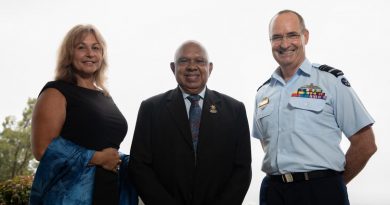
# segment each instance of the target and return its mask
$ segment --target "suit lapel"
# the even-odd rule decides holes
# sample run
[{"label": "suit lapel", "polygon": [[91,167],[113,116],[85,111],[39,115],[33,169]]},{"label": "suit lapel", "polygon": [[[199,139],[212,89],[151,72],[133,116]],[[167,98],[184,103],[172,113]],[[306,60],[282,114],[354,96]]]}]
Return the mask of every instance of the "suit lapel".
[{"label": "suit lapel", "polygon": [[213,91],[206,89],[206,92],[204,101],[202,109],[202,116],[200,125],[199,136],[199,142],[198,146],[202,147],[202,142],[207,141],[207,138],[209,138],[213,136],[214,130],[214,126],[219,116],[219,112],[221,112],[221,101],[219,97],[215,95]]},{"label": "suit lapel", "polygon": [[183,96],[179,88],[177,88],[172,91],[170,96],[167,99],[167,107],[168,111],[171,115],[177,125],[177,127],[180,131],[185,139],[185,140],[192,148],[192,139],[191,134],[190,127],[187,114],[186,109],[184,102]]}]

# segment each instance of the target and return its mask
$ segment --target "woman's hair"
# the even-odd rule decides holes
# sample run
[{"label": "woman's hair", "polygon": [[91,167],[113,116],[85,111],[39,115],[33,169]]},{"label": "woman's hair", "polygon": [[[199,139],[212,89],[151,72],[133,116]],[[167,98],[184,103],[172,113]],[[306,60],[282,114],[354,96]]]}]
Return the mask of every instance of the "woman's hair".
[{"label": "woman's hair", "polygon": [[55,80],[61,80],[72,83],[77,84],[77,80],[75,75],[74,68],[72,63],[76,44],[80,43],[87,34],[93,34],[100,45],[102,49],[102,61],[101,66],[94,74],[94,79],[96,86],[102,89],[105,95],[109,95],[109,94],[105,86],[107,65],[107,50],[105,41],[102,36],[100,32],[92,25],[76,25],[68,32],[63,41],[59,49],[56,69],[55,74]]}]

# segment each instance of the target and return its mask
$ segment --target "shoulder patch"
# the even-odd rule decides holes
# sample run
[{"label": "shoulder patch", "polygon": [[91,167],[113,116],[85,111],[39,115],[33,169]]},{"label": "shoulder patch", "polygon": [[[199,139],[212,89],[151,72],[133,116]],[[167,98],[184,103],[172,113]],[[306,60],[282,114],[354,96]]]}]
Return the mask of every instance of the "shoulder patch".
[{"label": "shoulder patch", "polygon": [[263,86],[269,83],[270,83],[271,79],[270,77],[269,79],[260,86],[257,90],[257,91]]},{"label": "shoulder patch", "polygon": [[342,78],[341,79],[342,84],[343,84],[348,87],[350,87],[351,86],[348,80],[344,77]]},{"label": "shoulder patch", "polygon": [[334,75],[336,78],[345,74],[340,70],[334,68],[330,66],[324,64],[324,65],[319,66],[318,69],[322,71],[328,72]]}]

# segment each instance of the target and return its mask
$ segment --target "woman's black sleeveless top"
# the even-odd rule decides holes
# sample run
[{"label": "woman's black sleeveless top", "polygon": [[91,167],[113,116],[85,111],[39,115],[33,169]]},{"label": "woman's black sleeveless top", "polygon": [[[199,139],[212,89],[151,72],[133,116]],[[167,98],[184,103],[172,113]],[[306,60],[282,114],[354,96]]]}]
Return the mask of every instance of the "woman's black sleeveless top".
[{"label": "woman's black sleeveless top", "polygon": [[[51,81],[45,85],[41,92],[48,88],[54,88],[60,91],[66,97],[66,118],[60,134],[64,138],[69,140],[88,149],[99,151],[110,147],[118,149],[127,132],[127,124],[126,120],[115,104],[111,97],[105,95],[100,91],[80,87],[74,84],[63,81]],[[101,167],[97,166],[94,185],[94,204],[118,204],[119,200],[118,181],[118,177],[116,173],[106,170]]]}]

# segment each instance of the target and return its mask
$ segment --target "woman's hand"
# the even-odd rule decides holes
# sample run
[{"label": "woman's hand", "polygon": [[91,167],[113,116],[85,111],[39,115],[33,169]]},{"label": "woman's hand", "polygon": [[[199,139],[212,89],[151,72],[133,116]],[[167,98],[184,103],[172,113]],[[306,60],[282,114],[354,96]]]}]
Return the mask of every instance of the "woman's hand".
[{"label": "woman's hand", "polygon": [[111,148],[107,148],[100,151],[96,151],[93,157],[90,162],[91,164],[100,166],[107,170],[111,171],[116,172],[120,169],[119,168],[121,162],[119,154],[117,149]]}]

